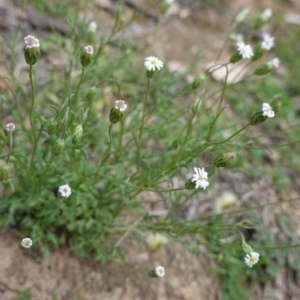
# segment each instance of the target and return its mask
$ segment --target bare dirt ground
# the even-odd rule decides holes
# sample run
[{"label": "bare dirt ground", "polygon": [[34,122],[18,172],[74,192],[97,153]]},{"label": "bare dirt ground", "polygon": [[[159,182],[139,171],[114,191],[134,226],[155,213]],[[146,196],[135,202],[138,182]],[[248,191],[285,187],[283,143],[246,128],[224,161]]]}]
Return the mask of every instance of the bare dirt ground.
[{"label": "bare dirt ground", "polygon": [[[73,300],[76,294],[78,299],[93,300],[153,300],[157,299],[192,300],[204,299],[209,300],[221,299],[218,278],[210,271],[214,266],[214,262],[207,254],[205,247],[201,247],[199,256],[187,252],[179,245],[171,242],[164,248],[154,253],[148,251],[145,245],[138,246],[128,240],[123,244],[125,251],[125,263],[115,262],[104,264],[88,260],[81,260],[71,255],[67,249],[62,249],[53,253],[48,263],[35,251],[21,251],[18,246],[23,234],[11,229],[1,229],[0,237],[0,300],[12,300],[22,291],[29,287],[31,291],[31,300],[50,300],[55,292],[61,300]],[[276,14],[287,12],[293,8],[274,1],[235,0],[229,2],[227,14],[201,5],[201,1],[177,1],[172,14],[167,21],[163,19],[158,27],[150,15],[141,24],[137,23],[126,32],[143,43],[151,45],[151,49],[158,57],[169,60],[169,68],[186,68],[201,44],[208,44],[209,48],[204,54],[203,61],[215,59],[215,54],[221,47],[224,39],[230,28],[232,17],[241,9],[247,7],[258,11],[271,6]],[[256,181],[240,173],[227,172],[215,178],[215,187],[207,194],[200,194],[193,198],[186,209],[186,214],[191,219],[214,210],[216,198],[225,191],[234,193],[239,199],[236,209],[280,200],[270,180],[264,177]],[[9,32],[19,19],[30,32],[47,30],[47,24],[42,23],[44,18],[28,19],[31,9],[20,7],[18,1],[0,0],[1,28]],[[283,300],[287,299],[295,300],[300,299],[300,286],[289,269],[282,268],[271,285],[276,298],[271,298],[264,287],[257,287],[255,299],[261,300],[274,299]],[[300,203],[295,202],[274,206],[267,206],[258,212],[265,225],[273,228],[275,232],[279,230],[274,217],[283,209],[289,211],[300,226]],[[113,8],[113,3],[109,1],[94,0],[94,4],[100,11],[101,22],[111,23],[112,17],[107,11]],[[166,276],[159,280],[147,278],[147,270],[162,264],[166,270]],[[296,197],[299,193],[300,178],[294,174],[289,174],[294,183],[290,190],[288,197]],[[68,31],[68,27],[64,22],[60,23],[55,21],[58,27],[65,35]],[[298,5],[296,0],[293,7]]]}]

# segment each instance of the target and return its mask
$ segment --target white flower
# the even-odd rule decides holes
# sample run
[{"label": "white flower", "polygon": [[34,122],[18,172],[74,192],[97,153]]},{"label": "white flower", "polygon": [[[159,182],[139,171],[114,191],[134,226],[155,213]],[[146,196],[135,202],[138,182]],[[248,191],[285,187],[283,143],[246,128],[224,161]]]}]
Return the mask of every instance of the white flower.
[{"label": "white flower", "polygon": [[122,112],[123,110],[124,112],[127,108],[127,104],[126,106],[125,101],[121,100],[116,100],[115,105],[115,109],[116,109]]},{"label": "white flower", "polygon": [[89,54],[92,55],[94,51],[92,46],[88,45],[89,46],[85,46],[84,49],[88,55]]},{"label": "white flower", "polygon": [[262,44],[261,42],[261,47],[266,50],[268,51],[269,50],[275,45],[275,38],[273,37],[268,33],[263,33],[262,37],[263,39]]},{"label": "white flower", "polygon": [[59,193],[60,193],[62,197],[68,198],[71,194],[71,189],[68,184],[64,185],[63,185],[59,187]]},{"label": "white flower", "polygon": [[265,20],[267,20],[272,17],[272,10],[270,8],[266,8],[268,9],[265,9],[261,15],[261,18]]},{"label": "white flower", "polygon": [[280,62],[279,58],[273,58],[270,62],[273,67],[278,68],[280,63]]},{"label": "white flower", "polygon": [[24,238],[23,240],[22,238],[21,245],[22,247],[26,248],[30,248],[32,245],[32,240],[29,238]]},{"label": "white flower", "polygon": [[207,181],[208,177],[207,172],[205,172],[204,168],[196,168],[195,166],[194,170],[195,174],[194,174],[192,179],[191,180],[191,181],[196,183],[195,189],[200,187],[204,189],[209,185],[209,182]]},{"label": "white flower", "polygon": [[39,40],[34,37],[35,36],[29,35],[24,38],[25,44],[25,49],[35,48],[39,48],[40,46]]},{"label": "white flower", "polygon": [[163,62],[156,57],[152,56],[145,58],[144,66],[145,64],[145,66],[148,71],[155,71],[156,67],[159,71],[162,67],[163,69]]},{"label": "white flower", "polygon": [[160,266],[159,266],[155,268],[155,272],[158,277],[164,277],[165,276],[165,272],[164,267]]},{"label": "white flower", "polygon": [[268,116],[266,117],[271,118],[275,116],[275,112],[273,111],[271,106],[267,103],[263,103],[262,107],[263,115],[264,116]]},{"label": "white flower", "polygon": [[15,124],[13,123],[10,123],[6,124],[6,130],[10,132],[14,131],[15,127]]},{"label": "white flower", "polygon": [[252,47],[249,45],[247,45],[243,42],[238,42],[237,44],[238,48],[237,49],[240,55],[244,58],[249,59],[254,55]]},{"label": "white flower", "polygon": [[246,255],[244,259],[244,261],[250,268],[254,265],[259,261],[259,258],[260,254],[256,252],[251,252],[251,253]]},{"label": "white flower", "polygon": [[96,22],[95,21],[91,21],[88,26],[88,31],[93,32],[93,33],[96,32],[98,26]]}]

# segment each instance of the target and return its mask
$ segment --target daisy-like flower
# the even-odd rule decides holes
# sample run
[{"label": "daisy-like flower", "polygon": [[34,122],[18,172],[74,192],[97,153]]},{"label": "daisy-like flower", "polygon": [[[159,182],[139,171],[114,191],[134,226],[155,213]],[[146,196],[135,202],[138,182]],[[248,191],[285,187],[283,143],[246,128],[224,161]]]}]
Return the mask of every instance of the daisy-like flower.
[{"label": "daisy-like flower", "polygon": [[273,37],[268,33],[264,33],[262,36],[263,40],[261,44],[261,47],[264,49],[268,51],[273,47],[274,47],[275,43],[275,38]]},{"label": "daisy-like flower", "polygon": [[13,123],[10,123],[6,124],[6,130],[10,132],[14,131],[15,127],[15,124]]},{"label": "daisy-like flower", "polygon": [[264,116],[268,116],[266,117],[271,118],[275,116],[275,112],[273,111],[271,106],[267,103],[263,103],[262,107],[263,115]]},{"label": "daisy-like flower", "polygon": [[196,185],[195,188],[199,188],[200,187],[204,189],[209,185],[209,182],[207,181],[208,177],[207,172],[203,169],[205,168],[196,168],[195,166],[194,170],[195,174],[194,174],[192,179],[191,180],[193,183],[194,181]]},{"label": "daisy-like flower", "polygon": [[94,51],[92,46],[88,45],[89,46],[85,46],[84,49],[87,54],[92,55]]},{"label": "daisy-like flower", "polygon": [[145,60],[144,64],[148,72],[149,71],[155,71],[156,69],[156,67],[159,71],[162,67],[163,69],[163,62],[156,57],[152,56],[145,58]]},{"label": "daisy-like flower", "polygon": [[30,248],[32,245],[32,240],[29,238],[24,238],[23,240],[22,238],[21,245],[22,247],[26,248]]},{"label": "daisy-like flower", "polygon": [[125,101],[121,100],[116,100],[115,105],[115,109],[119,110],[121,112],[126,110],[127,108],[127,104],[126,106]]},{"label": "daisy-like flower", "polygon": [[251,269],[252,267],[252,266],[256,264],[259,260],[259,258],[260,254],[256,252],[251,252],[251,253],[246,255],[244,259],[244,261]]},{"label": "daisy-like flower", "polygon": [[64,185],[63,185],[59,187],[59,192],[62,197],[68,198],[71,194],[71,189],[68,184]]},{"label": "daisy-like flower", "polygon": [[40,47],[40,44],[38,39],[31,35],[29,35],[24,38],[25,45],[25,49],[38,48]]},{"label": "daisy-like flower", "polygon": [[261,17],[262,19],[267,20],[271,18],[272,16],[272,10],[270,8],[266,8],[268,9],[265,9],[261,15]]},{"label": "daisy-like flower", "polygon": [[237,49],[239,53],[243,58],[248,59],[249,59],[254,55],[252,47],[249,45],[247,45],[243,42],[238,42],[237,45]]},{"label": "daisy-like flower", "polygon": [[165,272],[164,267],[160,266],[159,266],[155,268],[155,272],[158,277],[164,277],[165,276]]}]

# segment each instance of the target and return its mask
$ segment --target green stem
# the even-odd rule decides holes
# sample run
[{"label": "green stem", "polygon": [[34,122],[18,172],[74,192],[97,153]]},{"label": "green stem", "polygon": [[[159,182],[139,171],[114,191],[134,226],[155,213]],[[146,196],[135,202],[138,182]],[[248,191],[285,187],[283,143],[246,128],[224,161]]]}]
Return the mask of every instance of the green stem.
[{"label": "green stem", "polygon": [[79,83],[78,82],[77,88],[75,94],[74,101],[75,99],[75,106],[77,103],[77,101],[79,89],[83,81],[84,73],[84,67],[82,67],[81,75]]},{"label": "green stem", "polygon": [[33,150],[31,160],[31,166],[33,163],[34,158],[36,151],[37,145],[36,134],[34,124],[33,114],[33,110],[35,102],[35,92],[32,75],[33,71],[32,69],[32,65],[30,65],[29,68],[29,76],[32,93],[32,99],[29,116],[30,120],[30,123],[33,136]]},{"label": "green stem", "polygon": [[112,138],[111,134],[113,123],[111,123],[109,129],[109,144],[107,149],[103,155],[98,168],[96,172],[96,174],[98,174],[101,168],[107,160],[109,157],[109,153],[112,143]]},{"label": "green stem", "polygon": [[6,160],[6,164],[8,164],[12,153],[13,141],[12,131],[10,131],[9,134],[10,138],[9,145],[9,152]]},{"label": "green stem", "polygon": [[146,107],[146,103],[148,98],[150,83],[150,79],[149,77],[147,83],[146,94],[143,103],[143,107],[142,122],[140,128],[137,144],[137,169],[141,168],[140,167],[141,153],[141,139],[143,131],[145,118]]},{"label": "green stem", "polygon": [[208,136],[207,134],[206,140],[208,143],[214,128],[219,116],[220,116],[221,110],[221,106],[224,98],[226,86],[227,84],[228,75],[229,73],[227,64],[224,65],[224,66],[226,69],[226,74],[222,88],[222,90],[220,100],[218,104],[217,112],[215,117],[209,129]]},{"label": "green stem", "polygon": [[63,130],[62,134],[61,139],[64,139],[66,133],[67,127],[68,119],[70,108],[70,106],[68,106],[64,117],[64,123]]},{"label": "green stem", "polygon": [[196,152],[195,151],[195,155],[191,156],[190,159],[187,160],[186,163],[190,162],[194,157],[199,156],[200,153],[206,149],[211,146],[217,145],[225,143],[230,140],[235,136],[245,129],[251,125],[249,123],[243,127],[239,130],[226,139],[222,141],[218,142],[214,142],[207,145],[201,148]]}]

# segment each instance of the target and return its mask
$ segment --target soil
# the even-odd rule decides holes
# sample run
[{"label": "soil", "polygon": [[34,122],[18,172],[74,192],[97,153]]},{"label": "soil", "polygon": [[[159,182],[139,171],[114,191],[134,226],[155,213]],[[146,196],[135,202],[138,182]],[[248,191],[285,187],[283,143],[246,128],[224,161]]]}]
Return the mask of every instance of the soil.
[{"label": "soil", "polygon": [[[205,247],[201,246],[199,255],[192,254],[171,240],[165,247],[156,252],[149,251],[145,244],[137,246],[134,242],[125,239],[123,246],[125,253],[125,262],[115,261],[104,264],[87,259],[83,260],[76,258],[66,249],[61,249],[52,253],[48,263],[36,250],[22,251],[18,245],[23,236],[16,230],[2,228],[0,234],[0,300],[12,300],[28,287],[31,291],[31,300],[51,300],[54,292],[60,300],[73,300],[76,294],[77,299],[94,300],[153,300],[157,299],[192,300],[210,300],[221,299],[219,278],[211,271],[215,266],[214,260],[210,258]],[[258,11],[271,6],[276,14],[292,11],[298,5],[295,0],[292,7],[282,3],[265,0],[235,0],[229,1],[225,12],[211,8],[196,0],[194,1],[177,1],[172,9],[172,13],[158,25],[153,21],[154,17],[147,17],[125,32],[146,45],[151,45],[151,51],[164,60],[168,61],[168,67],[173,70],[184,71],[199,51],[199,47],[205,44],[210,45],[200,58],[204,61],[215,60],[215,53],[220,49],[229,30],[233,16],[241,9],[247,7]],[[225,172],[215,178],[215,187],[206,194],[199,194],[190,200],[183,213],[190,219],[214,211],[217,197],[226,191],[235,194],[239,200],[234,209],[280,200],[269,178],[265,177],[255,180],[241,173]],[[0,0],[1,28],[9,33],[20,20],[23,27],[32,30],[37,27],[39,31],[47,30],[47,24],[43,23],[43,18],[28,19],[29,12],[39,14],[29,7],[22,8],[17,1]],[[275,300],[300,299],[300,285],[288,268],[282,268],[271,283]],[[281,210],[287,210],[300,226],[300,203],[294,202],[280,205],[263,207],[258,213],[265,225],[278,232],[278,226],[275,221],[275,217]],[[114,1],[95,0],[94,4],[103,11],[98,15],[102,22],[112,23],[112,17],[108,12],[113,9]],[[158,279],[148,279],[147,274],[148,270],[162,264],[166,270],[166,277]],[[290,189],[287,197],[298,197],[300,178],[287,170],[294,183]],[[257,286],[253,300],[264,300],[271,299],[266,288],[262,286]],[[68,25],[62,20],[54,22],[63,35],[68,33]],[[153,15],[157,15],[154,8]],[[229,53],[222,53],[228,57]]]}]

